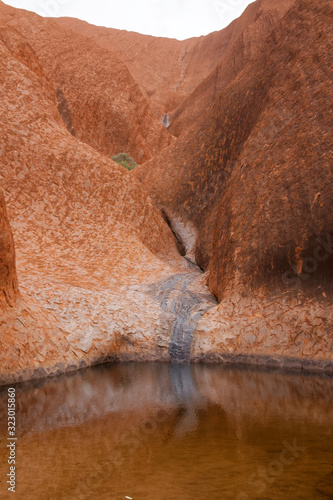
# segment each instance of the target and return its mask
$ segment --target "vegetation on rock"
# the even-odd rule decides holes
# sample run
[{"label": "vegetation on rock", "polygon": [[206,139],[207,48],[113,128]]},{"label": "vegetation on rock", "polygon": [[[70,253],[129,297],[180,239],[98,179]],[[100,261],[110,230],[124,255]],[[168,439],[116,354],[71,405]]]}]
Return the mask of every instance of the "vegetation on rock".
[{"label": "vegetation on rock", "polygon": [[137,165],[135,161],[129,154],[125,153],[120,153],[112,157],[112,160],[120,165],[121,165],[130,171],[134,169]]}]

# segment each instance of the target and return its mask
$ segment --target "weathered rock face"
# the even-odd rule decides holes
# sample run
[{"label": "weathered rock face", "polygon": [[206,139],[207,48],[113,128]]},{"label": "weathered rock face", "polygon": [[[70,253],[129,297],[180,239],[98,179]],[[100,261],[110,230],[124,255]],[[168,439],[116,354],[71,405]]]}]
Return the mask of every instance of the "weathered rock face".
[{"label": "weathered rock face", "polygon": [[[249,5],[241,17],[233,22],[226,30],[222,30],[221,34],[227,35],[225,42],[221,47],[222,50],[218,51],[219,59],[217,64],[207,77],[202,80],[194,90],[170,115],[170,124],[169,131],[177,137],[190,127],[206,110],[214,100],[256,54],[261,47],[264,40],[291,6],[295,3],[295,0],[283,0],[278,2],[274,0],[258,0]],[[217,33],[212,35],[217,37]]]},{"label": "weathered rock face", "polygon": [[194,90],[198,84],[208,76],[220,60],[233,38],[242,28],[235,22],[225,29],[207,36],[180,41],[166,38],[157,38],[129,32],[94,26],[80,20],[68,18],[62,18],[55,21],[61,25],[89,38],[93,39],[96,43],[114,53],[123,60],[142,89],[150,99],[152,110],[161,122],[164,115],[169,113],[180,105]]},{"label": "weathered rock face", "polygon": [[226,47],[232,31],[232,26],[224,30],[211,34],[206,37],[194,38],[182,41],[173,39],[153,37],[130,32],[94,26],[80,20],[68,18],[62,18],[55,21],[61,25],[89,38],[93,39],[96,43],[114,53],[123,60],[142,89],[150,99],[152,110],[161,122],[164,114],[169,113],[178,106],[213,69],[216,65]]},{"label": "weathered rock face", "polygon": [[211,309],[199,323],[198,335],[192,353],[198,360],[209,354],[218,358],[218,353],[233,357],[235,353],[308,357],[332,359],[332,256],[333,206],[329,187],[332,179],[332,114],[326,103],[332,101],[332,88],[329,77],[332,71],[332,4],[324,1],[318,6],[308,0],[296,4],[270,36],[258,55],[223,92],[199,121],[169,149],[134,173],[145,185],[173,229],[200,266],[210,271],[209,288],[222,301],[218,309]]},{"label": "weathered rock face", "polygon": [[[1,182],[6,194],[8,213],[16,244],[18,277],[23,300],[14,307],[16,285],[13,250],[8,224],[3,216],[1,288],[13,303],[13,307],[2,315],[0,326],[1,382],[65,371],[109,358],[141,356],[147,359],[169,359],[169,342],[172,325],[160,324],[161,304],[139,287],[141,283],[147,285],[188,269],[187,263],[179,256],[173,235],[141,184],[123,168],[71,135],[60,117],[55,89],[40,73],[37,57],[19,32],[3,29],[1,33],[6,42],[0,41],[1,103],[1,139],[0,146]],[[24,50],[17,59],[17,46],[24,46]]]},{"label": "weathered rock face", "polygon": [[[319,5],[303,0],[290,10],[247,66],[227,85],[208,110],[186,133],[152,160],[130,173],[99,152],[117,147],[132,153],[142,146],[147,157],[161,145],[150,133],[157,123],[150,113],[148,102],[122,63],[113,69],[114,55],[82,35],[76,35],[53,22],[0,4],[0,13],[6,24],[0,27],[0,166],[0,180],[15,241],[20,298],[15,273],[14,248],[2,197],[0,201],[1,240],[0,263],[1,320],[0,325],[0,383],[72,370],[104,360],[234,360],[300,368],[319,368],[332,372],[332,255],[333,211],[330,187],[332,179],[332,111],[326,107],[333,97],[329,77],[332,71],[332,5],[326,0]],[[112,110],[122,113],[132,112],[140,130],[150,130],[139,140],[127,118],[106,134],[105,124]],[[206,50],[216,38],[215,34],[197,41]],[[95,91],[92,83],[100,67],[102,76]],[[65,52],[57,45],[65,42],[75,47]],[[205,269],[204,275],[179,252]],[[206,284],[222,303],[217,306]],[[170,140],[167,130],[161,136]]]},{"label": "weathered rock face", "polygon": [[170,122],[169,131],[174,135],[178,136],[192,124],[206,109],[212,101],[246,64],[255,53],[265,38],[295,0],[285,0],[278,2],[274,0],[258,0],[247,8],[243,15],[224,29],[206,36],[182,41],[164,38],[157,38],[129,32],[94,26],[76,19],[62,18],[55,21],[63,26],[92,39],[101,46],[113,52],[123,60],[142,89],[150,99],[152,110],[161,122],[165,113],[169,115]]},{"label": "weathered rock face", "polygon": [[[240,79],[235,82],[238,88],[232,97],[238,102],[249,101],[261,111],[256,113],[257,119],[245,143],[240,146],[240,153],[233,167],[221,200],[213,238],[210,285],[220,299],[235,278],[238,289],[249,290],[262,286],[277,285],[286,272],[286,285],[294,284],[298,277],[304,284],[304,288],[314,288],[319,285],[331,286],[333,274],[332,260],[333,248],[333,202],[329,187],[332,181],[332,112],[326,109],[326,103],[333,99],[333,90],[328,77],[332,69],[332,32],[329,27],[333,12],[331,3],[324,1],[319,9],[309,0],[292,9],[279,29],[274,32],[263,49],[264,53],[247,69],[244,81]],[[315,25],[310,30],[306,29],[310,22]],[[255,80],[260,81],[259,88]]]},{"label": "weathered rock face", "polygon": [[[258,175],[251,187],[253,195],[258,194],[258,199],[266,193],[273,200],[263,216],[275,217],[266,228],[280,227],[280,211],[270,211],[274,199],[280,208],[281,201],[277,188],[261,183],[259,188],[258,183],[265,172],[273,182],[272,169],[281,163],[288,171],[292,202],[296,203],[295,192],[299,187],[299,183],[292,180],[296,177],[320,173],[318,182],[324,184],[324,178],[331,175],[328,152],[330,145],[328,139],[331,115],[325,112],[325,102],[332,96],[326,73],[331,64],[328,54],[331,42],[328,27],[321,18],[322,12],[316,12],[324,33],[319,38],[319,31],[307,32],[303,12],[299,6],[300,12],[292,10],[289,16],[271,36],[257,58],[253,60],[213,103],[199,122],[172,146],[165,150],[158,157],[135,170],[133,174],[142,180],[160,209],[178,234],[187,251],[195,249],[197,263],[207,270],[212,250],[212,236],[223,196],[227,191],[238,167],[244,180],[247,170],[251,176],[256,171],[244,165],[248,154],[258,157]],[[329,202],[326,184],[321,187],[326,197],[318,203],[319,194],[316,200],[323,227],[327,227]],[[242,197],[244,185],[237,194],[237,204],[243,203],[244,218],[252,207],[248,202],[248,198]],[[309,224],[311,204],[303,201],[304,215],[303,226]],[[306,46],[307,52],[287,28],[289,20]],[[311,184],[311,203],[319,191],[319,184]],[[282,36],[288,37],[288,44],[282,45]],[[312,46],[317,36],[321,47]],[[289,209],[289,221],[290,225],[294,219]],[[254,218],[248,217],[250,226]],[[300,141],[295,141],[295,131]],[[232,203],[236,203],[235,192]],[[241,224],[238,231],[244,231]],[[308,55],[306,60],[303,51]],[[286,217],[283,223],[288,224]],[[299,167],[301,161],[303,168]]]},{"label": "weathered rock face", "polygon": [[107,155],[113,155],[124,151],[131,154],[139,162],[149,159],[158,151],[171,143],[172,138],[151,112],[148,98],[144,96],[125,64],[113,53],[102,48],[91,40],[64,28],[51,20],[44,19],[32,13],[11,8],[0,2],[0,22],[18,30],[29,44],[38,57],[40,65],[43,69],[47,78],[52,82],[57,92],[59,109],[69,131],[82,141],[92,146],[100,152]]},{"label": "weathered rock face", "polygon": [[[109,51],[124,62],[150,102],[152,110],[161,123],[163,115],[176,107],[189,94],[188,84],[192,89],[196,86],[193,81],[188,82],[185,76],[188,65],[186,60],[187,54],[193,52],[199,41],[197,38],[181,41],[165,38],[157,38],[136,33],[95,26],[77,19],[67,18],[62,18],[55,20],[58,24],[91,39],[100,46]],[[200,65],[196,77],[198,82],[209,73],[201,73],[202,69]]]},{"label": "weathered rock face", "polygon": [[0,189],[0,268],[0,307],[3,309],[7,309],[15,305],[18,294],[18,285],[16,273],[15,255],[14,242],[10,226],[8,221],[4,197],[2,192]]}]

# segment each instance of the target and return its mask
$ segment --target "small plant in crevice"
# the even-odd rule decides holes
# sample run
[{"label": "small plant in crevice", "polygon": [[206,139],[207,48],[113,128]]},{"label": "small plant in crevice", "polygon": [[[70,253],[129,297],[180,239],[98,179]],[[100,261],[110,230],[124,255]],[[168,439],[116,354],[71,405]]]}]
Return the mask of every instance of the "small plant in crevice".
[{"label": "small plant in crevice", "polygon": [[129,154],[125,153],[120,153],[112,157],[112,160],[120,165],[124,167],[129,171],[134,169],[137,165],[135,161]]}]

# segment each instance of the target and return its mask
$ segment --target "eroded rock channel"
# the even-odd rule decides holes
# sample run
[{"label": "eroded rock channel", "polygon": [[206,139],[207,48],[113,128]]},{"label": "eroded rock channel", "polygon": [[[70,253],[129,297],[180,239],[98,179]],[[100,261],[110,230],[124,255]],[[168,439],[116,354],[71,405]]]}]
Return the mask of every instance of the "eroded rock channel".
[{"label": "eroded rock channel", "polygon": [[165,280],[155,284],[147,286],[146,292],[160,302],[165,315],[165,320],[172,325],[171,330],[170,347],[169,349],[171,361],[178,362],[189,362],[193,337],[193,333],[198,322],[205,312],[219,304],[214,296],[204,290],[200,291],[193,287],[194,283],[201,276],[202,272],[197,268],[186,274],[177,274]]}]

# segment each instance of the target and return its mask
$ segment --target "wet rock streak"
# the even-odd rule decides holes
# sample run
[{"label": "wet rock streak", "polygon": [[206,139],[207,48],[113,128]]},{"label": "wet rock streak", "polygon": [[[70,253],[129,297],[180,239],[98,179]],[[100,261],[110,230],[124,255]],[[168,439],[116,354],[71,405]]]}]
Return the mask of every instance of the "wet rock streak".
[{"label": "wet rock streak", "polygon": [[195,291],[191,291],[191,284],[200,276],[201,272],[197,271],[186,274],[178,274],[161,282],[148,287],[148,293],[160,301],[163,311],[174,316],[171,333],[170,342],[170,355],[171,361],[178,362],[189,362],[193,337],[193,333],[198,322],[205,312],[218,304],[214,296],[208,293],[204,293]]}]

